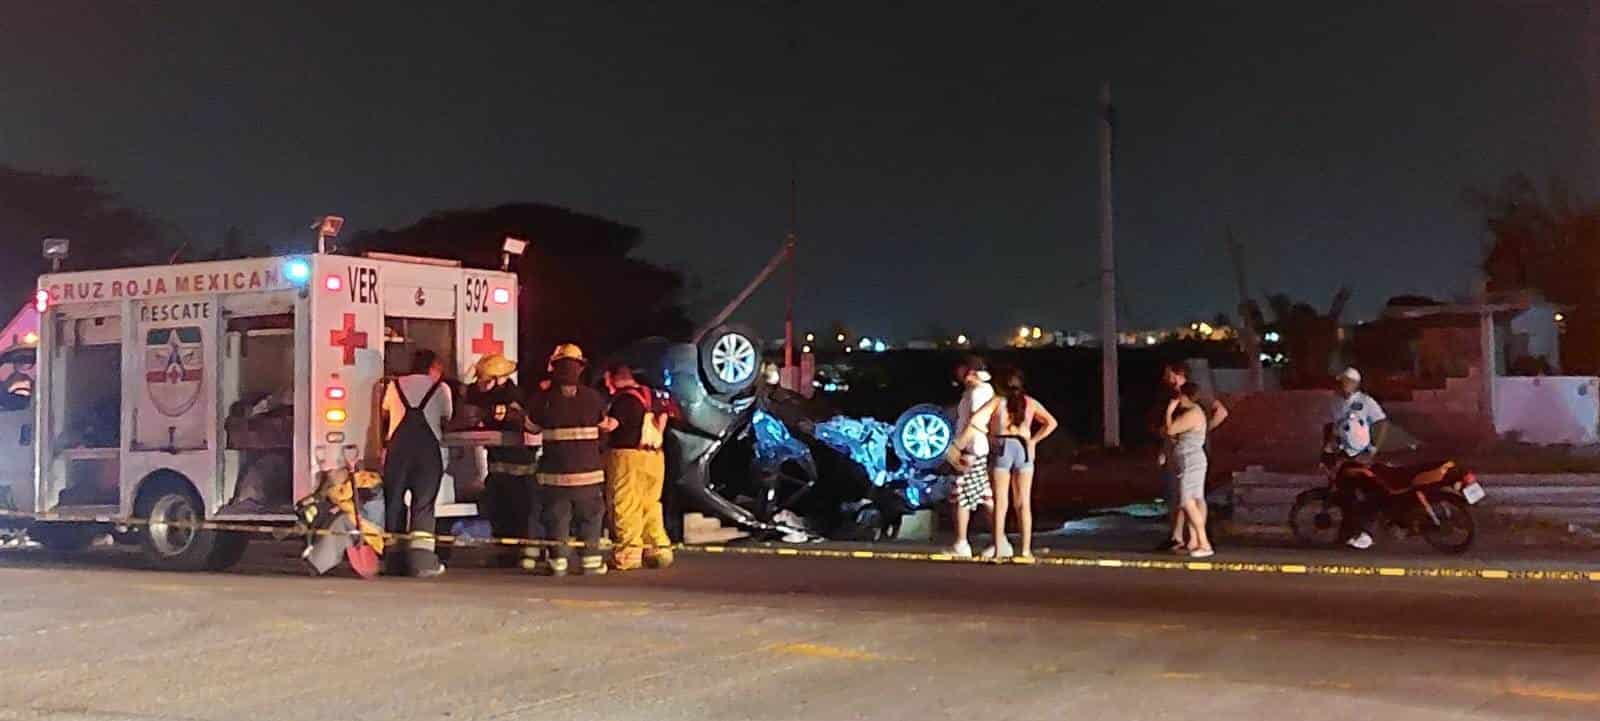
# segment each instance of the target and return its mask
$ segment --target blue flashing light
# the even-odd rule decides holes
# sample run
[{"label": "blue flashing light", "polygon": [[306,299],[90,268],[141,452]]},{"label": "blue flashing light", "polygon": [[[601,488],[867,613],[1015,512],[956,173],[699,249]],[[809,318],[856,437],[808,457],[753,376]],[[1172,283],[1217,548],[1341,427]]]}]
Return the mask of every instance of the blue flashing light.
[{"label": "blue flashing light", "polygon": [[309,281],[311,277],[311,266],[305,259],[295,258],[286,262],[283,268],[284,277],[292,283],[298,285],[302,285]]}]

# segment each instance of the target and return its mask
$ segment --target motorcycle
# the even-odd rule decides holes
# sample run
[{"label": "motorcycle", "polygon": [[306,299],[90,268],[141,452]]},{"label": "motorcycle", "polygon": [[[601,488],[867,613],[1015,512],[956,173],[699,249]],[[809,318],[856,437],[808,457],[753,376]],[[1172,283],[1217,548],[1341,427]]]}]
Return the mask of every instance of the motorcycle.
[{"label": "motorcycle", "polygon": [[1296,497],[1290,512],[1290,524],[1295,538],[1305,546],[1334,546],[1346,540],[1341,532],[1346,518],[1353,513],[1358,493],[1375,491],[1381,497],[1368,500],[1376,506],[1375,518],[1379,528],[1388,528],[1395,537],[1423,537],[1430,546],[1443,553],[1458,554],[1468,550],[1476,537],[1476,523],[1471,509],[1486,498],[1486,492],[1473,473],[1451,461],[1404,466],[1385,464],[1366,465],[1325,454],[1322,465],[1330,478],[1327,486],[1304,491]]}]

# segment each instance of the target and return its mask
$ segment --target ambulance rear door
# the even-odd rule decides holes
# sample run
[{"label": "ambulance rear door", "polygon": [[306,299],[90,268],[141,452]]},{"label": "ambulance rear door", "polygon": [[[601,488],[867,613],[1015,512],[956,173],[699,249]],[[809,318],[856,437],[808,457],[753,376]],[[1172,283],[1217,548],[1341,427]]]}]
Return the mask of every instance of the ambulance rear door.
[{"label": "ambulance rear door", "polygon": [[159,471],[175,471],[194,483],[208,512],[221,504],[221,490],[214,481],[218,477],[217,393],[219,298],[214,295],[130,301],[129,333],[124,350],[124,404],[131,412],[131,432],[122,469],[122,512],[131,513],[139,481]]}]

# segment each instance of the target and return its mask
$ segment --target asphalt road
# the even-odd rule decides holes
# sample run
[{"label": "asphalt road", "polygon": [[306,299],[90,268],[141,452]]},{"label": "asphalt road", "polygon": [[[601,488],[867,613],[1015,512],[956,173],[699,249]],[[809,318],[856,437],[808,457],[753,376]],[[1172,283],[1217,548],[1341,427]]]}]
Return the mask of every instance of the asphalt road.
[{"label": "asphalt road", "polygon": [[0,551],[0,719],[340,719],[638,719],[1162,719],[1504,719],[1600,717],[1600,584],[959,565],[895,561],[689,556],[669,570],[594,578],[545,579],[475,567],[470,553],[437,582],[298,577],[288,544],[259,546],[236,573],[184,575],[141,570],[137,556],[116,549],[62,557],[39,551]]}]

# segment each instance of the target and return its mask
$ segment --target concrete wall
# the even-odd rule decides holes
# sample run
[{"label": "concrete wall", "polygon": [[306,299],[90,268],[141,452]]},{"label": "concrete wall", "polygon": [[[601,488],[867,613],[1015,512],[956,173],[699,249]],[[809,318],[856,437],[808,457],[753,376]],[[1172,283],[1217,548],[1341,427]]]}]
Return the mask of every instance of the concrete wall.
[{"label": "concrete wall", "polygon": [[[1479,507],[1498,517],[1506,519],[1531,519],[1560,524],[1574,523],[1600,528],[1600,474],[1485,474],[1478,476],[1489,496]],[[1234,522],[1287,526],[1289,513],[1294,497],[1304,490],[1325,485],[1326,477],[1319,474],[1277,473],[1253,468],[1234,474],[1231,495]]]},{"label": "concrete wall", "polygon": [[1495,429],[1497,434],[1528,443],[1542,445],[1587,445],[1600,443],[1600,377],[1504,377],[1495,379]]}]

